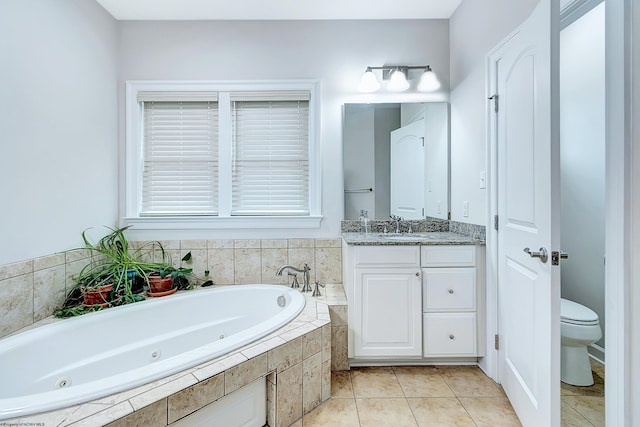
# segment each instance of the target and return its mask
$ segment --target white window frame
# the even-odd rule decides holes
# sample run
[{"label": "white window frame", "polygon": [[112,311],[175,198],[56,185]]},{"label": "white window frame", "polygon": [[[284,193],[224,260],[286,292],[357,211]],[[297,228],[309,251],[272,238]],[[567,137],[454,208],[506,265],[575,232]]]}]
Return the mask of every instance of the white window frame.
[{"label": "white window frame", "polygon": [[[121,225],[134,225],[137,230],[176,230],[231,229],[318,229],[322,218],[321,209],[320,92],[320,82],[316,80],[275,80],[273,81],[127,81],[125,85],[125,121],[124,164],[121,190]],[[299,216],[232,216],[225,206],[231,207],[231,164],[226,170],[220,165],[218,204],[220,208],[218,216],[140,216],[140,204],[142,187],[143,105],[138,100],[138,93],[149,91],[218,91],[219,115],[221,121],[231,120],[231,112],[230,93],[241,91],[287,91],[308,90],[310,93],[309,110],[309,215]],[[219,140],[220,159],[231,158],[232,142],[231,128],[220,127]]]}]

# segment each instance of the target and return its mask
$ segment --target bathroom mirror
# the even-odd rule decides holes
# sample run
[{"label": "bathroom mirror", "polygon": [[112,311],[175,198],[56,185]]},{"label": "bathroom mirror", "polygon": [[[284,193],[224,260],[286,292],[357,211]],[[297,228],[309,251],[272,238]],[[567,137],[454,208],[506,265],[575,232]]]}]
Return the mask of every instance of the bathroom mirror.
[{"label": "bathroom mirror", "polygon": [[345,219],[353,220],[359,218],[361,209],[367,210],[371,219],[385,220],[392,214],[399,215],[407,219],[421,219],[429,217],[448,219],[449,211],[449,104],[445,102],[412,103],[345,104],[343,108],[343,159]]}]

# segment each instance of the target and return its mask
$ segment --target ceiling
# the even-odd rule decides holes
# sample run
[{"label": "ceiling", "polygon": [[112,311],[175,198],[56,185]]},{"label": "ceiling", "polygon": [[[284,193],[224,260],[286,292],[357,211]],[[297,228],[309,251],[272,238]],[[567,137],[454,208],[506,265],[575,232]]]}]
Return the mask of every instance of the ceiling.
[{"label": "ceiling", "polygon": [[284,20],[339,19],[448,19],[463,0],[399,0],[383,1],[361,0],[95,0],[118,20]]}]

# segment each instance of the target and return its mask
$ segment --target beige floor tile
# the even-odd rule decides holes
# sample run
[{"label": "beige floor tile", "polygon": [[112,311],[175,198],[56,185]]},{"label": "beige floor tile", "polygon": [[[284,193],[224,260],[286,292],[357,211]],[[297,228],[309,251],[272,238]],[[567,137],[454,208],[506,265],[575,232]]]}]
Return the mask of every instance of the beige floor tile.
[{"label": "beige floor tile", "polygon": [[401,387],[392,368],[377,368],[365,369],[359,368],[351,371],[351,376],[354,394],[356,398],[375,398],[398,397],[405,397]]},{"label": "beige floor tile", "polygon": [[521,425],[510,403],[506,397],[467,397],[459,399],[462,404],[478,427],[520,427]]},{"label": "beige floor tile", "polygon": [[337,399],[331,398],[303,417],[302,425],[305,427],[360,427],[355,401],[354,399]]},{"label": "beige floor tile", "polygon": [[561,406],[561,427],[593,427],[593,425],[585,418],[566,403],[563,398]]},{"label": "beige floor tile", "polygon": [[433,366],[397,366],[393,367],[393,371],[398,375],[440,375],[441,371],[439,367]]},{"label": "beige floor tile", "polygon": [[356,403],[361,427],[378,427],[382,426],[397,427],[417,427],[416,421],[406,399],[404,398],[371,398],[367,399],[356,399]]},{"label": "beige floor tile", "polygon": [[475,427],[475,424],[460,402],[455,398],[408,398],[407,400],[418,423],[419,427]]},{"label": "beige floor tile", "polygon": [[592,396],[567,396],[563,397],[563,403],[564,403],[572,408],[587,419],[592,424],[597,427],[601,427],[605,425],[605,408],[604,397]]},{"label": "beige floor tile", "polygon": [[353,388],[352,386],[350,372],[348,371],[341,371],[337,372],[332,372],[331,377],[331,396],[337,398],[354,398]]},{"label": "beige floor tile", "polygon": [[297,421],[290,426],[291,427],[303,427],[303,420],[301,419]]},{"label": "beige floor tile", "polygon": [[396,376],[406,397],[454,397],[454,394],[441,375],[418,375],[396,374]]},{"label": "beige floor tile", "polygon": [[477,367],[460,367],[456,368],[446,369],[442,370],[442,376],[457,397],[482,397],[505,396],[501,389],[493,380],[488,377]]},{"label": "beige floor tile", "polygon": [[590,358],[590,362],[593,374],[600,376],[604,381],[605,375],[605,366],[599,362],[595,361],[594,359]]}]

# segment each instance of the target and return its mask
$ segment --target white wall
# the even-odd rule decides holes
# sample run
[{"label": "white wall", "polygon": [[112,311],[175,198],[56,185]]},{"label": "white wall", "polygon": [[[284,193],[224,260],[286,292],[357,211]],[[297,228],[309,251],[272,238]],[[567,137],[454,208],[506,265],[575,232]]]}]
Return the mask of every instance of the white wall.
[{"label": "white wall", "polygon": [[[604,3],[601,4],[563,30],[560,35],[560,87],[561,205],[561,246],[569,255],[569,259],[562,262],[561,277],[562,296],[591,308],[597,313],[604,332],[604,263],[605,217],[605,68]],[[604,347],[604,334],[598,345]]]},{"label": "white wall", "polygon": [[[435,100],[447,100],[449,68],[449,25],[447,20],[409,20],[405,21],[271,21],[121,22],[120,85],[126,80],[143,79],[198,79],[202,80],[257,79],[322,79],[322,209],[324,217],[320,230],[260,231],[260,237],[279,236],[332,237],[339,236],[340,221],[343,217],[342,132],[341,105],[346,102],[391,102]],[[379,66],[384,64],[431,65],[443,82],[442,92],[436,95],[408,93],[389,95],[363,95],[356,92],[362,74],[367,66]],[[242,238],[256,236],[255,230],[210,232],[211,237],[231,237]],[[155,238],[189,238],[188,233],[154,233]],[[207,238],[209,234],[198,233],[198,238]]]},{"label": "white wall", "polygon": [[[451,105],[451,206],[452,220],[475,224],[486,225],[486,189],[479,189],[480,173],[486,170],[486,132],[485,111],[487,104],[485,89],[485,56],[491,49],[526,19],[533,10],[538,0],[464,0],[450,19],[451,69],[450,97]],[[469,201],[469,217],[463,217],[463,201]]]},{"label": "white wall", "polygon": [[0,229],[0,265],[65,250],[81,244],[80,232],[90,226],[115,225],[117,218],[117,61],[118,35],[117,22],[94,1],[80,0],[3,0],[0,4],[0,51],[3,55],[0,70],[0,136],[0,186],[2,198]]}]

